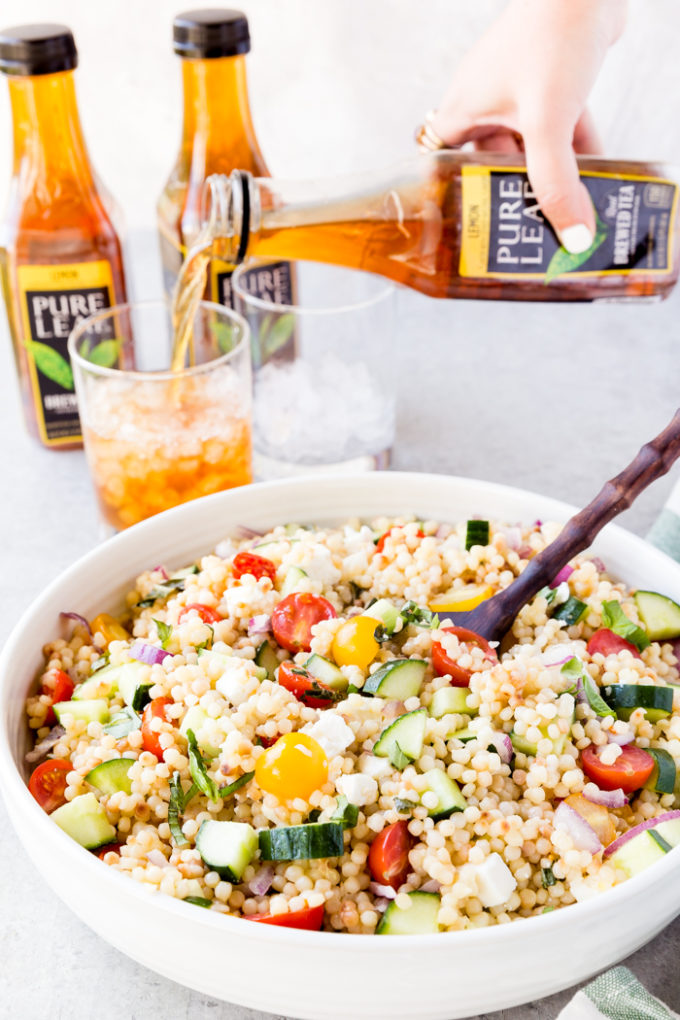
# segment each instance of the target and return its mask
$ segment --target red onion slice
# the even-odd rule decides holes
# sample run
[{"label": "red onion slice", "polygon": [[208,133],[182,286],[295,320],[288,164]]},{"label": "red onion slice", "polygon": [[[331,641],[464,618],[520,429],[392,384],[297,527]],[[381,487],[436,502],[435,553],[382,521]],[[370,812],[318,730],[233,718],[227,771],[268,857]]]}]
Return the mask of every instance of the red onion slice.
[{"label": "red onion slice", "polygon": [[555,827],[563,829],[569,833],[576,849],[583,850],[595,854],[602,850],[602,844],[593,828],[582,818],[580,814],[563,801],[554,812]]},{"label": "red onion slice", "polygon": [[598,557],[591,557],[591,561],[595,566],[599,573],[606,573],[607,568],[602,560]]},{"label": "red onion slice", "polygon": [[505,538],[508,548],[514,551],[518,551],[522,545],[522,532],[519,526],[504,526],[497,529]]},{"label": "red onion slice", "polygon": [[45,759],[48,754],[65,733],[64,727],[57,725],[51,729],[48,735],[44,738],[30,751],[25,754],[25,762],[28,764],[37,764]]},{"label": "red onion slice", "polygon": [[164,581],[169,580],[169,576],[165,568],[161,565],[156,565],[158,566],[153,567],[151,573],[160,573]]},{"label": "red onion slice", "polygon": [[271,619],[269,615],[265,614],[258,614],[249,620],[248,625],[248,635],[250,636],[269,633],[271,630]]},{"label": "red onion slice", "polygon": [[377,896],[388,900],[392,900],[396,898],[397,892],[390,886],[380,884],[376,882],[369,883],[369,888],[372,893]]},{"label": "red onion slice", "polygon": [[680,819],[680,811],[670,811],[651,819],[645,821],[630,829],[615,840],[605,848],[604,855],[605,858],[609,857],[624,845],[631,839],[647,829],[654,828],[659,824],[668,821]]},{"label": "red onion slice", "polygon": [[170,652],[140,640],[136,640],[130,648],[130,655],[132,659],[151,665],[163,663],[166,658],[171,656]]},{"label": "red onion slice", "polygon": [[549,668],[553,666],[561,666],[577,655],[572,644],[561,643],[556,645],[550,646],[542,653],[542,660],[545,666]]},{"label": "red onion slice", "polygon": [[676,639],[669,642],[672,647],[673,653],[680,664],[680,639]]},{"label": "red onion slice", "polygon": [[253,877],[248,883],[248,887],[253,894],[257,896],[262,896],[266,894],[271,887],[275,873],[274,868],[267,864],[259,869]]},{"label": "red onion slice", "polygon": [[93,637],[89,621],[78,613],[72,612],[60,612],[60,617],[64,619],[70,619],[80,624],[87,632],[90,637]]},{"label": "red onion slice", "polygon": [[575,701],[580,704],[589,704],[587,696],[585,690],[582,678],[578,677],[576,681],[576,686]]},{"label": "red onion slice", "polygon": [[253,529],[248,526],[238,524],[234,529],[236,537],[244,539],[250,539],[261,538],[265,533],[265,532]]},{"label": "red onion slice", "polygon": [[435,893],[439,892],[441,887],[441,883],[433,879],[429,879],[420,887],[419,891],[424,892]]},{"label": "red onion slice", "polygon": [[510,736],[504,732],[493,733],[493,744],[501,760],[505,764],[511,764],[514,751]]},{"label": "red onion slice", "polygon": [[560,570],[551,583],[550,587],[554,588],[563,582],[567,582],[573,573],[575,568],[567,564]]},{"label": "red onion slice", "polygon": [[623,747],[631,743],[635,740],[635,734],[631,732],[620,734],[611,732],[607,732],[607,738],[609,743],[613,743]]},{"label": "red onion slice", "polygon": [[162,852],[158,849],[153,849],[147,853],[147,861],[151,864],[161,868],[166,868],[169,866],[169,862]]},{"label": "red onion slice", "polygon": [[587,783],[583,791],[584,798],[595,804],[602,805],[608,808],[615,809],[625,807],[628,803],[628,798],[622,789],[617,789],[609,791],[604,791],[600,789],[593,783]]}]

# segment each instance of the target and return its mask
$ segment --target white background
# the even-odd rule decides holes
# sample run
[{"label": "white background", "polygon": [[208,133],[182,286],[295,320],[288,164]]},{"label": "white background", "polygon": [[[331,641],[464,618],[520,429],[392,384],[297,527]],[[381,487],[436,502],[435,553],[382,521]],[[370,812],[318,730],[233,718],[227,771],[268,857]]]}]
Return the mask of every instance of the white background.
[{"label": "white background", "polygon": [[[504,4],[498,0],[245,0],[233,2],[248,14],[253,46],[248,61],[252,110],[261,145],[273,176],[310,177],[385,165],[411,152],[413,129],[427,109],[436,105],[460,56]],[[129,229],[154,223],[155,202],[174,159],[179,140],[181,107],[179,58],[172,53],[171,26],[174,14],[190,5],[173,0],[0,0],[0,26],[32,21],[60,21],[72,27],[80,54],[77,89],[86,138],[96,168],[123,208]],[[680,108],[669,111],[669,97],[680,99],[680,10],[677,0],[631,0],[628,32],[612,51],[595,90],[592,105],[609,155],[680,161]],[[9,104],[0,86],[0,204],[4,201],[10,168]]]}]

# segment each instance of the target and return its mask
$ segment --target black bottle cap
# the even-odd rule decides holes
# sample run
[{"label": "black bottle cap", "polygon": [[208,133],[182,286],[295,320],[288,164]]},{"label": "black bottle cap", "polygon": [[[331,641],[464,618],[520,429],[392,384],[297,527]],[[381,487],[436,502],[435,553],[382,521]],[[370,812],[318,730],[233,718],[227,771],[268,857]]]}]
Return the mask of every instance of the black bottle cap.
[{"label": "black bottle cap", "polygon": [[77,52],[72,32],[68,27],[58,24],[28,24],[0,30],[0,71],[12,76],[29,76],[51,74],[74,69],[78,62]]},{"label": "black bottle cap", "polygon": [[250,52],[250,38],[247,17],[239,10],[214,8],[187,11],[179,14],[174,18],[173,29],[174,51],[182,57],[198,59],[228,57]]}]

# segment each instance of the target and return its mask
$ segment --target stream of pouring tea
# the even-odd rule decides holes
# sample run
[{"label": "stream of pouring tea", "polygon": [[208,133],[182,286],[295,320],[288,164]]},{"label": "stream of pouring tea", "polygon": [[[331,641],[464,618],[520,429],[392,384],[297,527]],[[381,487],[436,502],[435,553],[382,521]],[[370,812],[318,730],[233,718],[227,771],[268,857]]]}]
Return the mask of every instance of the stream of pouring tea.
[{"label": "stream of pouring tea", "polygon": [[201,244],[200,237],[197,244],[190,249],[184,261],[174,290],[171,313],[173,332],[173,344],[171,360],[171,371],[176,372],[182,371],[187,365],[187,355],[189,367],[195,364],[193,337],[195,317],[204,295],[208,268],[213,252],[213,245],[210,239]]}]

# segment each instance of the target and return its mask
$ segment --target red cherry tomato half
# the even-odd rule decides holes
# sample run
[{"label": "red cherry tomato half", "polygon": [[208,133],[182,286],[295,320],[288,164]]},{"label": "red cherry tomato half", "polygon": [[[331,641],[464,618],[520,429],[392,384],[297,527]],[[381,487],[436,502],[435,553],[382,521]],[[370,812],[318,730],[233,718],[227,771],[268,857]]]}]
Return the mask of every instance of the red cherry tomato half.
[{"label": "red cherry tomato half", "polygon": [[332,707],[336,699],[333,691],[329,687],[310,675],[301,667],[290,661],[284,661],[278,668],[278,683],[293,694],[300,701],[309,707],[320,709]]},{"label": "red cherry tomato half", "polygon": [[165,708],[173,702],[167,697],[158,697],[149,702],[143,711],[141,729],[144,750],[154,754],[160,761],[164,760],[163,749],[159,741],[160,733],[152,727],[152,720],[156,717],[166,722]]},{"label": "red cherry tomato half", "polygon": [[112,842],[102,846],[93,851],[99,859],[103,860],[105,855],[110,852],[114,852],[120,855],[122,844],[116,842]]},{"label": "red cherry tomato half", "polygon": [[599,652],[605,656],[617,653],[625,649],[629,650],[635,657],[641,658],[639,651],[635,645],[606,628],[602,628],[595,632],[588,642],[586,650],[588,654],[593,655]]},{"label": "red cherry tomato half", "polygon": [[[442,645],[436,641],[432,644],[432,662],[435,673],[440,676],[450,675],[452,686],[468,687],[472,672],[458,665],[457,661],[449,656]],[[482,649],[490,663],[498,662],[497,654],[483,637],[470,630],[460,627],[446,628],[447,632],[457,637],[460,643],[477,646]]]},{"label": "red cherry tomato half", "polygon": [[598,755],[596,747],[591,744],[581,752],[581,764],[586,775],[603,790],[621,789],[626,793],[632,793],[643,787],[654,770],[656,759],[646,751],[633,745],[622,746],[622,752],[611,765],[604,764]]},{"label": "red cherry tomato half", "polygon": [[36,767],[29,780],[29,790],[38,803],[48,814],[65,804],[66,774],[74,769],[70,761],[59,759],[48,759]]},{"label": "red cherry tomato half", "polygon": [[[73,694],[75,686],[74,682],[68,674],[61,670],[56,669],[50,671],[43,681],[41,688],[41,694],[49,696],[52,705],[58,702],[70,700]],[[54,725],[56,722],[56,716],[51,706],[47,712],[45,720],[46,725]]]},{"label": "red cherry tomato half", "polygon": [[185,606],[181,609],[178,615],[178,624],[181,624],[191,611],[195,611],[201,620],[208,625],[219,622],[223,619],[216,610],[204,604],[192,603]]},{"label": "red cherry tomato half", "polygon": [[371,844],[368,859],[369,868],[374,881],[380,884],[390,886],[396,890],[405,882],[410,870],[408,854],[415,841],[408,830],[408,822],[404,819],[386,826],[376,837]]},{"label": "red cherry tomato half", "polygon": [[331,603],[321,596],[308,593],[292,593],[281,600],[271,615],[271,624],[274,637],[278,644],[292,653],[311,650],[312,627],[321,621],[335,618],[337,614]]},{"label": "red cherry tomato half", "polygon": [[[375,551],[378,553],[383,553],[384,547],[387,537],[397,530],[401,530],[401,528],[395,527],[389,529],[381,536],[376,544]],[[422,530],[418,529],[415,537],[422,539],[426,536]]]},{"label": "red cherry tomato half", "polygon": [[267,749],[273,746],[279,738],[279,736],[269,737],[261,735],[257,735],[257,738],[263,748]]},{"label": "red cherry tomato half", "polygon": [[249,915],[245,919],[262,923],[286,927],[317,931],[321,929],[324,915],[324,904],[319,906],[276,915],[268,914],[261,914]]},{"label": "red cherry tomato half", "polygon": [[269,559],[254,553],[242,552],[235,555],[232,565],[233,576],[237,579],[246,574],[250,574],[259,580],[263,577],[269,577],[272,582],[275,582],[276,572],[276,565]]}]

